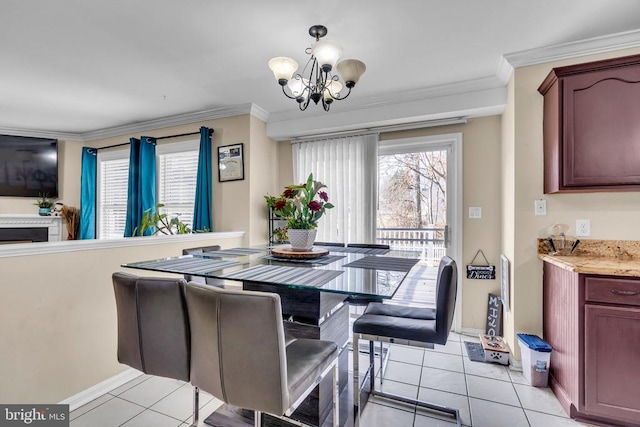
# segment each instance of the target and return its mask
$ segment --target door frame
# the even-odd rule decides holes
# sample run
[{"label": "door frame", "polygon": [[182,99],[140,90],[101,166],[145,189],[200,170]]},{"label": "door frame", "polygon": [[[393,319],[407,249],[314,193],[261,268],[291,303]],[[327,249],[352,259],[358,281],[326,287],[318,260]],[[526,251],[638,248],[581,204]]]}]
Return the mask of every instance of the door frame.
[{"label": "door frame", "polygon": [[455,332],[460,333],[462,328],[462,285],[463,281],[462,265],[463,213],[463,137],[462,132],[380,141],[378,145],[378,155],[382,155],[413,152],[424,150],[434,150],[443,149],[447,151],[447,206],[448,244],[445,252],[456,261],[458,282],[456,304],[454,315],[453,328]]}]

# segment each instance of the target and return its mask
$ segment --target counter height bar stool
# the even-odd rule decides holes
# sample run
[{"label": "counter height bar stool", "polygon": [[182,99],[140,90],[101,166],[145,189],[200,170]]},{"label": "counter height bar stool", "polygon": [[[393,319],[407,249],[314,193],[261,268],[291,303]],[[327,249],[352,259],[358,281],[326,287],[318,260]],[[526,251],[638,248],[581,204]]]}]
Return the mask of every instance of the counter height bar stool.
[{"label": "counter height bar stool", "polygon": [[[378,396],[424,407],[432,410],[446,413],[455,417],[456,424],[460,426],[460,415],[458,409],[375,390],[375,376],[373,346],[376,341],[431,348],[436,344],[445,345],[453,320],[457,289],[457,267],[455,261],[446,255],[441,259],[437,278],[436,293],[436,308],[420,308],[378,303],[370,303],[364,313],[353,323],[353,347],[357,350],[360,339],[369,340],[370,358],[368,370],[371,396]],[[358,424],[361,407],[360,402],[361,388],[357,353],[354,352],[353,363],[355,416]]]},{"label": "counter height bar stool", "polygon": [[[142,277],[117,272],[112,275],[117,311],[117,357],[119,362],[132,367],[147,374],[190,382],[190,332],[184,292],[185,281],[181,279]],[[199,419],[199,391],[197,387],[193,391],[193,426],[197,426]]]},{"label": "counter height bar stool", "polygon": [[[328,373],[333,372],[333,426],[339,426],[338,346],[335,342],[312,339],[285,339],[280,296],[274,293],[223,289],[189,282],[186,286],[186,298],[192,336],[191,359],[191,383],[228,404],[254,411],[254,426],[261,426],[263,412],[278,418],[291,415],[297,407]],[[287,422],[305,425],[287,417]]]}]

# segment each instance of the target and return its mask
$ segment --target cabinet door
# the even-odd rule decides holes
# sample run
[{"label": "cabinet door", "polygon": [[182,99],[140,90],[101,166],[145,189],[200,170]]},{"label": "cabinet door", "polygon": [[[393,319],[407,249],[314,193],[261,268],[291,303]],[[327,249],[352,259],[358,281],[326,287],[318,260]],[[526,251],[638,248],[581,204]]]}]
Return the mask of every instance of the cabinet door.
[{"label": "cabinet door", "polygon": [[633,423],[640,423],[640,308],[625,308],[610,306],[601,306],[586,304],[585,309],[585,413]]},{"label": "cabinet door", "polygon": [[563,132],[563,185],[569,187],[640,185],[640,106],[640,66],[634,65],[568,76],[563,79],[563,113],[564,117]]}]

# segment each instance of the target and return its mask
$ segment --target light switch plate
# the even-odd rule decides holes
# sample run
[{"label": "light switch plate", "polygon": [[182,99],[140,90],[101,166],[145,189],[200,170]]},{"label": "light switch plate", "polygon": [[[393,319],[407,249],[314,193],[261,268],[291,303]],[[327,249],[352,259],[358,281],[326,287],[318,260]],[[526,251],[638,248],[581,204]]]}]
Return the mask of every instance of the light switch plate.
[{"label": "light switch plate", "polygon": [[482,208],[480,207],[469,207],[469,218],[473,219],[477,219],[482,218]]}]

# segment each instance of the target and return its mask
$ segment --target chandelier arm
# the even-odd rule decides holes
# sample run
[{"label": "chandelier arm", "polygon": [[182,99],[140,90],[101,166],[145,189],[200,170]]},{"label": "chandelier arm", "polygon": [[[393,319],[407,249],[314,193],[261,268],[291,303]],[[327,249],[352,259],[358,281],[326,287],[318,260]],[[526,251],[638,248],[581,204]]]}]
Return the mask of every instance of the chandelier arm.
[{"label": "chandelier arm", "polygon": [[290,99],[294,99],[295,101],[296,97],[291,96],[289,94],[288,95],[285,89],[286,85],[285,85],[280,87],[282,87],[282,90],[285,96]]},{"label": "chandelier arm", "polygon": [[311,99],[308,95],[306,99],[304,102],[300,103],[299,102],[299,107],[301,111],[302,111],[306,110],[310,102]]},{"label": "chandelier arm", "polygon": [[347,88],[349,89],[346,95],[342,97],[339,97],[333,96],[333,94],[330,96],[335,100],[343,100],[347,98],[350,95],[351,91],[352,88]]},{"label": "chandelier arm", "polygon": [[324,111],[328,112],[330,109],[330,104],[326,102],[324,98],[322,99],[322,103]]}]

